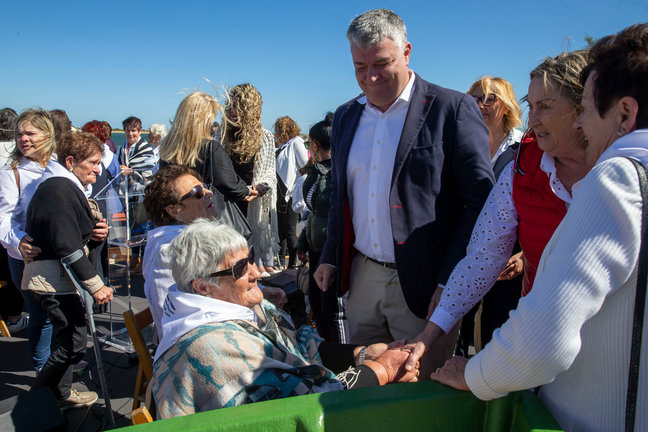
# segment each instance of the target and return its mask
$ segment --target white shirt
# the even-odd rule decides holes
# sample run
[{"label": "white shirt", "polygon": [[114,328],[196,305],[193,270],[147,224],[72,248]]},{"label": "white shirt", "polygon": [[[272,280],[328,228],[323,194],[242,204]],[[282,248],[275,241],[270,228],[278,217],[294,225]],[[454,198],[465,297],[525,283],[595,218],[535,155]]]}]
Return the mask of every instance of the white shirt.
[{"label": "white shirt", "polygon": [[[439,304],[429,319],[448,333],[469,310],[486,295],[506,266],[516,241],[519,221],[517,210],[513,201],[513,160],[504,168],[486,201],[476,222],[466,251],[466,255],[455,267],[446,284]],[[554,158],[544,153],[539,167],[548,175],[551,191],[569,207],[572,197],[566,188],[557,177]]]},{"label": "white shirt", "polygon": [[144,293],[148,301],[151,312],[155,323],[155,327],[158,335],[158,340],[162,340],[163,333],[162,326],[162,319],[164,303],[170,287],[175,285],[170,266],[171,260],[169,252],[169,246],[172,240],[180,234],[186,225],[165,225],[148,231],[147,236],[147,245],[144,254],[142,265],[142,271],[144,279]]},{"label": "white shirt", "polygon": [[382,262],[395,262],[389,203],[390,190],[395,156],[404,125],[414,86],[415,74],[410,71],[410,80],[396,101],[383,113],[369,102],[364,95],[357,102],[367,105],[363,111],[356,130],[348,157],[347,172],[347,191],[355,234],[354,247],[364,255]]},{"label": "white shirt", "polygon": [[[492,342],[468,362],[465,372],[466,383],[474,394],[484,400],[500,397],[509,392],[541,385],[540,397],[565,431],[621,431],[624,426],[631,335],[640,241],[641,203],[637,173],[632,164],[619,156],[632,156],[648,166],[648,130],[643,129],[622,137],[601,155],[595,167],[587,174],[574,194],[572,205],[545,248],[539,264],[533,290],[519,301],[518,307],[503,326],[494,332]],[[648,431],[648,334],[644,324],[638,389],[636,431]]]},{"label": "white shirt", "polygon": [[494,155],[491,159],[491,167],[494,167],[498,158],[503,153],[512,145],[517,142],[521,142],[523,136],[523,132],[517,129],[512,129],[509,133],[504,139],[498,148],[498,149]]},{"label": "white shirt", "polygon": [[285,198],[285,202],[289,201],[293,190],[299,177],[299,170],[308,163],[308,153],[306,149],[304,141],[300,136],[296,136],[281,146],[276,161],[276,167],[277,173],[287,188]]},{"label": "white shirt", "polygon": [[23,157],[17,166],[20,182],[20,194],[14,173],[10,165],[6,165],[0,168],[0,242],[7,250],[11,258],[22,260],[18,247],[21,240],[26,234],[25,229],[27,208],[42,175],[46,169],[40,163],[32,161]]}]

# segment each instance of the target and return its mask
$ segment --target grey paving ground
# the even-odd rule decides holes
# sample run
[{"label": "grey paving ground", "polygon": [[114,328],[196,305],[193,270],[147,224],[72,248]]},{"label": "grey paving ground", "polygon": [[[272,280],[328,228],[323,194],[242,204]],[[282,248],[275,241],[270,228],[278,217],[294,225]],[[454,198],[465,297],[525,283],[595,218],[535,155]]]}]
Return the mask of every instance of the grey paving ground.
[{"label": "grey paving ground", "polygon": [[[101,354],[103,358],[106,377],[116,427],[122,427],[130,424],[130,414],[132,406],[132,397],[137,371],[137,361],[135,357],[115,348],[101,344]],[[32,370],[27,339],[27,331],[23,330],[10,338],[0,337],[0,401],[4,400],[28,391],[35,377],[35,372]],[[88,335],[88,348],[85,359],[89,364],[89,368],[75,376],[73,387],[79,390],[94,390],[101,396],[98,402],[89,409],[68,410],[63,414],[69,430],[73,432],[98,431],[112,429],[108,423],[96,368],[92,343],[92,338]],[[125,289],[118,289],[116,298],[112,303],[113,329],[124,328],[122,313],[129,307]],[[132,308],[136,313],[148,306],[142,290],[142,282],[141,277],[134,277],[131,295]],[[99,333],[109,334],[110,315],[106,313],[95,315],[95,320]]]}]

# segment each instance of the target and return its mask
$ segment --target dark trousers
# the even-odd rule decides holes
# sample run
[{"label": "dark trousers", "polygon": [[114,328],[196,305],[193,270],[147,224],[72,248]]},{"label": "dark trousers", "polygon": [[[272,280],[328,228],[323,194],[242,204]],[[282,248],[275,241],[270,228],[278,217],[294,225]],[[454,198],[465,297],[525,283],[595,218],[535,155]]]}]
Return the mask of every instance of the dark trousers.
[{"label": "dark trousers", "polygon": [[280,265],[285,265],[284,258],[287,250],[289,257],[288,268],[294,268],[296,265],[296,246],[297,242],[296,229],[298,218],[298,214],[292,210],[292,198],[287,202],[277,206],[277,213],[278,231],[280,242],[280,249],[279,253],[280,261]]},{"label": "dark trousers", "polygon": [[62,295],[35,295],[41,307],[46,313],[53,325],[53,347],[49,358],[33,383],[32,388],[49,387],[54,393],[57,399],[65,399],[69,397],[73,378],[72,366],[82,360],[85,355],[87,342],[87,335],[85,315],[83,307],[78,295],[75,293]]},{"label": "dark trousers", "polygon": [[342,312],[338,304],[338,299],[333,285],[325,292],[320,290],[315,281],[313,275],[319,264],[320,254],[309,251],[309,288],[308,297],[313,316],[319,335],[327,341],[331,342],[344,343],[341,339],[341,334],[343,334],[343,325],[341,321]]}]

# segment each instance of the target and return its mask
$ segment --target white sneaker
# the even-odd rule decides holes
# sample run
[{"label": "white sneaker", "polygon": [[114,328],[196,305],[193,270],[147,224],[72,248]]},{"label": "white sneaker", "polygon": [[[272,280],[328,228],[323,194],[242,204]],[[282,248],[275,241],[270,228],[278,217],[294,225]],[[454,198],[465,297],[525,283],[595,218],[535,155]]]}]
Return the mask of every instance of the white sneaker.
[{"label": "white sneaker", "polygon": [[84,392],[80,392],[76,390],[72,389],[70,396],[66,399],[57,401],[59,406],[63,410],[71,408],[78,408],[90,406],[98,400],[98,396],[96,392],[88,391]]},{"label": "white sneaker", "polygon": [[28,320],[26,316],[22,314],[19,320],[15,322],[9,321],[6,322],[8,330],[12,333],[15,333],[20,331],[24,329],[28,326]]}]

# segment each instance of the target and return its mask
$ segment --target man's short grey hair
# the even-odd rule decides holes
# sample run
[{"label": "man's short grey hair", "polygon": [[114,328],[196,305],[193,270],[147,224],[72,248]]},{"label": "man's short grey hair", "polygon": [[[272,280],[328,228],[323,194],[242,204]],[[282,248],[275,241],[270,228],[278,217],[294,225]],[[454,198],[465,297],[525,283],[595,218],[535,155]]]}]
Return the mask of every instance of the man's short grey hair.
[{"label": "man's short grey hair", "polygon": [[168,129],[166,125],[158,123],[155,123],[150,126],[149,130],[151,134],[159,135],[161,139],[165,137],[168,133]]},{"label": "man's short grey hair", "polygon": [[367,48],[380,42],[386,38],[390,38],[400,50],[404,50],[407,44],[407,33],[405,24],[399,16],[391,10],[383,9],[377,9],[366,12],[355,18],[351,23],[347,32],[347,37],[350,42],[362,48]]},{"label": "man's short grey hair", "polygon": [[[197,219],[183,230],[170,244],[169,249],[172,274],[179,290],[193,294],[197,294],[193,288],[192,281],[199,278],[204,278],[209,274],[221,270],[225,267],[225,260],[227,256],[241,250],[247,249],[248,245],[244,237],[230,226],[205,219]],[[212,281],[218,285],[217,278]]]}]

